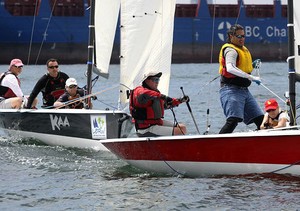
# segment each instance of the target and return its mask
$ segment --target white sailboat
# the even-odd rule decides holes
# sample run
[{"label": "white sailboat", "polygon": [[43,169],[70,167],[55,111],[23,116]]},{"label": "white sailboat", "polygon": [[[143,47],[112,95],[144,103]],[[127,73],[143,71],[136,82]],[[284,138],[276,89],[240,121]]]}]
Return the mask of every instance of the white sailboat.
[{"label": "white sailboat", "polygon": [[[0,127],[6,132],[12,135],[17,136],[36,139],[44,143],[49,145],[82,148],[87,148],[97,150],[108,150],[100,143],[100,139],[127,137],[131,131],[132,125],[130,118],[126,111],[118,110],[104,110],[54,109],[41,109],[35,110],[23,109],[19,110],[11,109],[0,109]],[[91,90],[92,72],[102,76],[107,77],[114,38],[119,13],[120,1],[100,0],[95,1],[91,1],[90,16],[90,23],[89,27],[90,31],[88,51],[87,90],[89,96],[93,95]]]},{"label": "white sailboat", "polygon": [[[238,133],[226,134],[196,135],[155,137],[118,139],[111,139],[101,141],[109,150],[128,163],[138,168],[153,172],[194,177],[218,175],[235,175],[257,173],[271,173],[300,175],[300,132],[295,124],[296,111],[295,108],[295,83],[300,80],[298,72],[300,71],[300,50],[299,36],[300,34],[300,1],[288,0],[289,14],[289,43],[290,47],[289,58],[289,66],[291,113],[291,127],[280,130],[268,130]],[[158,10],[162,17],[169,19],[174,18],[174,16],[170,17],[165,12],[164,8],[165,0],[156,1],[163,7]],[[144,8],[148,8],[152,2],[146,1],[138,1]],[[146,9],[133,12],[131,15],[137,16],[144,13]],[[160,38],[172,40],[172,34]],[[169,1],[172,5],[175,2]],[[151,45],[148,46],[151,50]]]}]

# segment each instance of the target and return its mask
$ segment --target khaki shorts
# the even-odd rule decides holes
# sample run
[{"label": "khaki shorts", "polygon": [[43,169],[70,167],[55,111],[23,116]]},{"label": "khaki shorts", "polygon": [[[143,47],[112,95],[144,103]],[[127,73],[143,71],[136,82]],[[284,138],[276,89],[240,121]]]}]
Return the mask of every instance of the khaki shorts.
[{"label": "khaki shorts", "polygon": [[137,134],[139,137],[156,136],[172,136],[175,125],[173,122],[165,120],[163,120],[163,125],[154,125],[146,129],[141,129],[137,130]]},{"label": "khaki shorts", "polygon": [[11,99],[3,99],[5,100],[1,100],[0,105],[0,109],[11,109]]},{"label": "khaki shorts", "polygon": [[[11,99],[13,98],[3,99],[5,98],[0,98],[0,109],[9,109],[13,108],[11,106]],[[23,109],[26,105],[27,107],[28,100],[26,96],[24,99],[23,97],[23,101],[21,106]]]}]

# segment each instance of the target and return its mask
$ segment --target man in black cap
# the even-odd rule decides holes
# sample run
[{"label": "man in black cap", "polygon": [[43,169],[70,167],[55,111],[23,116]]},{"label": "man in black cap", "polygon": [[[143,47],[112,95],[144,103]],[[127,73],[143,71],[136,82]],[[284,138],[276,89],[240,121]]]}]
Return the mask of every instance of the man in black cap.
[{"label": "man in black cap", "polygon": [[169,97],[160,93],[161,92],[157,89],[162,73],[160,72],[150,72],[146,77],[141,86],[136,87],[131,93],[130,98],[130,111],[133,118],[138,136],[142,137],[149,136],[153,136],[182,135],[186,134],[186,125],[164,120],[163,121],[164,113],[164,109],[171,108],[189,100],[188,96],[178,99]]}]

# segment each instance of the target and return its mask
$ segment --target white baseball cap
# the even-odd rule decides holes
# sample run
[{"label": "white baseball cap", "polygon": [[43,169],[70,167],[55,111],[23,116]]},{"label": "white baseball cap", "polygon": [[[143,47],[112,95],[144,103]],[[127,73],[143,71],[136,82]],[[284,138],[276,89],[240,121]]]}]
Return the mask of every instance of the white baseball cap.
[{"label": "white baseball cap", "polygon": [[72,85],[76,85],[77,87],[77,82],[75,78],[68,78],[66,82],[66,86],[68,86],[68,87]]}]

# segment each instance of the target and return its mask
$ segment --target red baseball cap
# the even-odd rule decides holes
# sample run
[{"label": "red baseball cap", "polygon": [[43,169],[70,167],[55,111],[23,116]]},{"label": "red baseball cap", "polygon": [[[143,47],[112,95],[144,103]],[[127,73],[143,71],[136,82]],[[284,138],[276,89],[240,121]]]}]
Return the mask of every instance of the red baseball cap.
[{"label": "red baseball cap", "polygon": [[276,100],[274,99],[270,99],[266,101],[265,104],[265,111],[277,109],[278,108],[278,104]]}]

